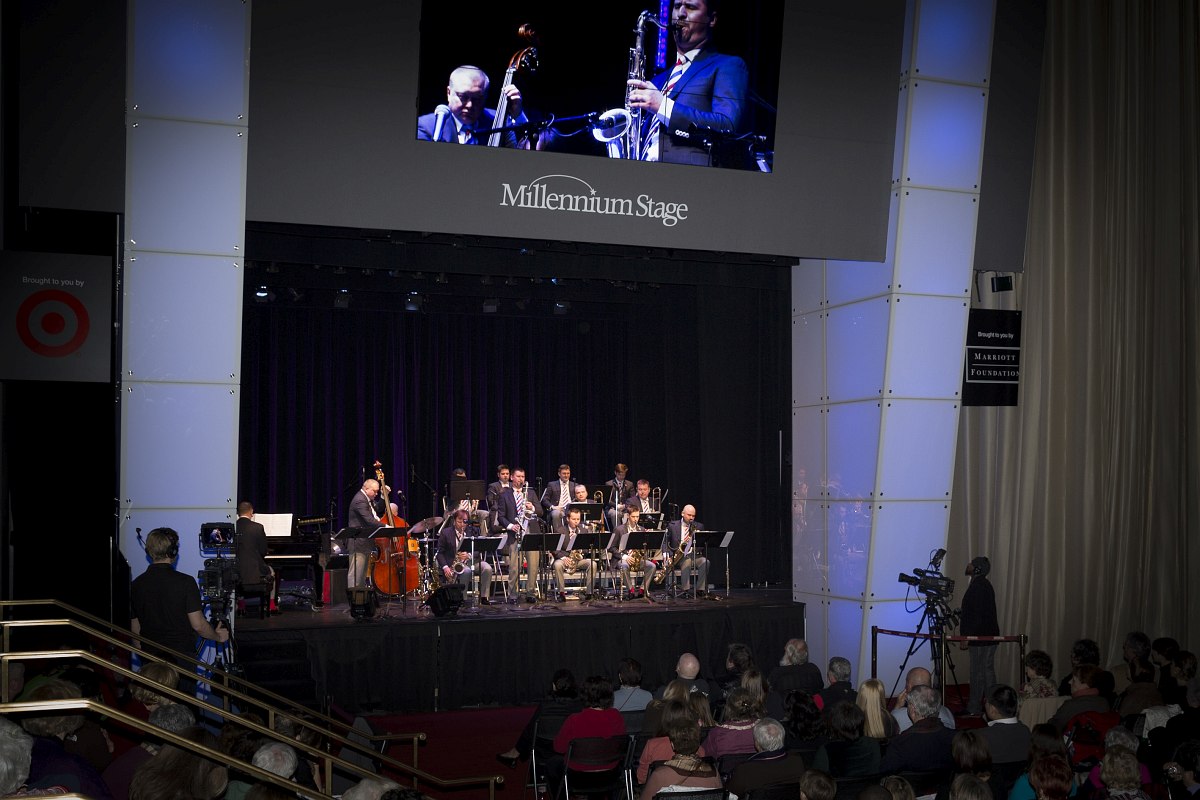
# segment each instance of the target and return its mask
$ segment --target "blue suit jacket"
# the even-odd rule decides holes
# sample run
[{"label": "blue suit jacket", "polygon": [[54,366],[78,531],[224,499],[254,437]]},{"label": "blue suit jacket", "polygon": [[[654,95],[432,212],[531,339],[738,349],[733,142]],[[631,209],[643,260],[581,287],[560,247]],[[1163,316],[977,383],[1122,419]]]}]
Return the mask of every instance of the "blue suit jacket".
[{"label": "blue suit jacket", "polygon": [[[742,131],[744,109],[749,79],[747,66],[740,57],[725,55],[709,50],[702,50],[668,95],[674,102],[670,120],[661,128],[659,136],[660,162],[708,165],[710,161],[708,150],[698,138],[696,129],[708,129],[725,134],[736,135]],[[671,75],[669,70],[655,77],[652,82],[661,90]]]},{"label": "blue suit jacket", "polygon": [[[436,127],[436,113],[431,113],[418,117],[417,136],[418,140],[433,141],[433,134]],[[438,141],[449,143],[457,141],[457,125],[451,114],[447,116]],[[495,111],[491,109],[484,109],[481,117],[476,128],[482,132],[498,126],[495,122]],[[502,133],[502,147],[516,147],[516,136],[515,132]],[[520,116],[511,120],[510,124],[515,123],[523,123],[529,121],[523,111]],[[487,145],[487,138],[478,138],[476,145]]]}]

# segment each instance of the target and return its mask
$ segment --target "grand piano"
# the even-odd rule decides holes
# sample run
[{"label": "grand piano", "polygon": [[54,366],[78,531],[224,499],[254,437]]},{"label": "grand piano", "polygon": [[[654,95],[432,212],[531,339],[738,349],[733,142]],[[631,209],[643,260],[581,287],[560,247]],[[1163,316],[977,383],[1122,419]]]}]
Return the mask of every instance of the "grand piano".
[{"label": "grand piano", "polygon": [[286,602],[290,599],[309,604],[319,605],[328,601],[324,578],[326,565],[330,557],[330,542],[329,517],[308,517],[296,519],[289,536],[269,536],[266,560],[275,570],[278,580],[278,591],[280,602]]}]

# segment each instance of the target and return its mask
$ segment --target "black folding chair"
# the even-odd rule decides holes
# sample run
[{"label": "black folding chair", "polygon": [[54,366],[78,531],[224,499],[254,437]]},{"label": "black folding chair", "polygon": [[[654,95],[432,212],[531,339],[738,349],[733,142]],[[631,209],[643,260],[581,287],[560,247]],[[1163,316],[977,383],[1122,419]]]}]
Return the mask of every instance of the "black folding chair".
[{"label": "black folding chair", "polygon": [[631,742],[629,734],[607,737],[587,737],[570,740],[564,760],[566,765],[563,781],[555,797],[563,800],[579,793],[590,796],[599,795],[609,798],[626,788],[626,764]]}]

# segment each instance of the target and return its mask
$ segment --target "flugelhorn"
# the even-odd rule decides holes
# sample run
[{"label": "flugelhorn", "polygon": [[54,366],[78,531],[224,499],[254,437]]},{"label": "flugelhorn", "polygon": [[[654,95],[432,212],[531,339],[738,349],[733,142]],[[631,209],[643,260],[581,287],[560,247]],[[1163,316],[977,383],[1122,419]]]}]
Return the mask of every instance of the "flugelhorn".
[{"label": "flugelhorn", "polygon": [[[606,145],[608,156],[612,158],[639,159],[643,124],[643,110],[630,105],[630,93],[633,88],[626,84],[624,108],[611,109],[600,115],[599,120],[604,124],[595,126],[592,131],[594,138]],[[627,80],[645,80],[645,30],[648,22],[663,30],[669,27],[657,19],[653,12],[644,9],[638,16],[634,31],[636,44],[630,50]]]}]

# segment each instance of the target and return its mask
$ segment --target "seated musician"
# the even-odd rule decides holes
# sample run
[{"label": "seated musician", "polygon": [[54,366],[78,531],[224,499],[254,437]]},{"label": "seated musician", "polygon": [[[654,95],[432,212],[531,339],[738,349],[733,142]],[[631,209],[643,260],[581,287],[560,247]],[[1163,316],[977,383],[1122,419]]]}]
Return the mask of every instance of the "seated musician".
[{"label": "seated musician", "polygon": [[452,525],[444,529],[438,536],[436,559],[445,584],[460,583],[469,589],[476,569],[481,573],[480,604],[485,605],[491,604],[489,598],[493,571],[491,564],[486,561],[481,554],[476,554],[472,557],[470,542],[466,537],[479,534],[477,528],[468,527],[469,514],[464,508],[454,511],[452,518]]},{"label": "seated musician", "polygon": [[694,533],[703,529],[701,524],[696,521],[696,509],[690,504],[684,506],[681,512],[681,519],[668,523],[664,540],[664,552],[659,568],[665,569],[669,562],[672,569],[680,570],[682,577],[681,588],[683,592],[691,591],[690,575],[695,574],[697,594],[706,594],[709,563],[707,558],[694,552]]},{"label": "seated musician", "polygon": [[[631,546],[623,552],[614,551],[613,556],[624,585],[628,587],[630,597],[645,597],[645,587],[650,586],[657,566],[648,556],[653,552],[653,548],[645,550],[636,549]],[[617,526],[614,547],[619,547],[621,539],[626,534],[642,530],[640,523],[640,509],[630,509],[624,523]],[[640,569],[643,573],[641,585],[637,587],[631,573]]]},{"label": "seated musician", "polygon": [[[516,467],[511,470],[509,488],[500,492],[497,497],[496,514],[497,526],[512,535],[515,539],[506,549],[508,560],[510,600],[515,600],[519,594],[519,578],[522,555],[519,538],[529,531],[540,533],[542,529],[537,514],[538,506],[535,492],[525,484],[526,474],[524,468]],[[525,598],[530,602],[536,601],[538,575],[541,561],[541,552],[537,550],[523,551],[528,567]]]},{"label": "seated musician", "polygon": [[547,486],[541,498],[541,504],[549,518],[552,529],[557,529],[563,524],[564,512],[567,505],[574,500],[576,483],[571,480],[571,467],[566,464],[561,464],[558,469],[558,479]]},{"label": "seated musician", "polygon": [[626,510],[630,510],[636,508],[643,513],[657,511],[651,498],[651,488],[648,480],[642,479],[638,479],[636,486],[636,493],[625,501]]},{"label": "seated musician", "polygon": [[566,517],[566,525],[558,531],[564,535],[563,549],[555,551],[553,567],[557,583],[557,598],[560,602],[566,600],[565,574],[583,571],[585,575],[584,594],[585,600],[592,595],[595,583],[595,575],[594,562],[581,551],[575,550],[575,542],[578,535],[584,532],[581,523],[581,513],[577,510],[570,510]]},{"label": "seated musician", "polygon": [[606,515],[610,530],[614,530],[620,522],[620,515],[626,502],[634,494],[634,483],[626,479],[628,468],[623,462],[615,465],[613,478],[605,482],[605,493]]},{"label": "seated musician", "polygon": [[250,586],[265,585],[268,591],[269,613],[274,614],[280,613],[277,606],[275,572],[266,561],[268,546],[265,530],[262,524],[255,522],[253,505],[248,501],[240,501],[237,507],[237,519],[235,526],[237,537],[237,546],[236,553],[239,569],[240,582],[243,587]]}]

